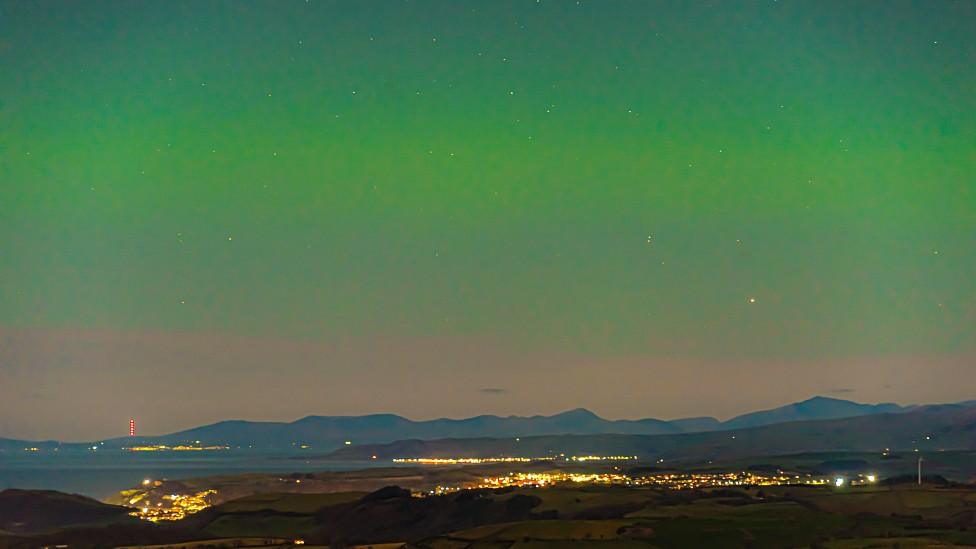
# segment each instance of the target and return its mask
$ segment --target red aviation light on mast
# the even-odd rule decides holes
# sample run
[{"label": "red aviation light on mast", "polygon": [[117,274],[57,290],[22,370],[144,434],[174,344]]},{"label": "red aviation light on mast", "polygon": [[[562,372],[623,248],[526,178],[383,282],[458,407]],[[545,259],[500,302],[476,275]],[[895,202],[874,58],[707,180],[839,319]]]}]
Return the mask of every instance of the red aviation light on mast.
[{"label": "red aviation light on mast", "polygon": [[130,418],[129,421],[129,435],[130,437],[134,437],[136,433],[136,424],[134,418]]}]

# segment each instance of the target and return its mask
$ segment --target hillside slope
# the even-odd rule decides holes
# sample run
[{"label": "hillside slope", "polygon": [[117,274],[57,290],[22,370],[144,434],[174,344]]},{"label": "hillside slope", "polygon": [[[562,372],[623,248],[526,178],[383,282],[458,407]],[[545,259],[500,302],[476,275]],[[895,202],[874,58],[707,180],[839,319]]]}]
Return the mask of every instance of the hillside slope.
[{"label": "hillside slope", "polygon": [[138,519],[128,516],[131,509],[107,504],[83,496],[52,491],[9,489],[0,492],[0,530],[13,534],[34,534],[58,530],[68,527],[113,524],[138,524]]}]

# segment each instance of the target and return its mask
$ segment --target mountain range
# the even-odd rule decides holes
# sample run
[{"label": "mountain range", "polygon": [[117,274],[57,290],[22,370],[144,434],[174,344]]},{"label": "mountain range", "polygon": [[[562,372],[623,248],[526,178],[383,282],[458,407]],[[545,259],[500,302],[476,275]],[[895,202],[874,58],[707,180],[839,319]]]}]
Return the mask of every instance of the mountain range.
[{"label": "mountain range", "polygon": [[712,460],[818,452],[865,452],[885,454],[922,452],[927,455],[948,450],[976,451],[976,405],[964,404],[919,406],[907,411],[873,414],[842,418],[796,421],[730,430],[693,433],[650,435],[617,434],[553,435],[527,437],[403,440],[385,444],[353,446],[337,450],[326,457],[342,460],[448,457],[491,457],[495,456],[542,457],[560,455],[600,455],[637,456],[642,460]]},{"label": "mountain range", "polygon": [[819,420],[909,412],[917,406],[901,406],[893,403],[865,404],[835,398],[815,397],[804,401],[772,409],[752,412],[723,421],[710,417],[687,418],[674,420],[647,419],[625,420],[608,420],[581,408],[550,416],[507,416],[484,415],[463,419],[441,419],[414,421],[394,414],[378,414],[359,416],[309,416],[293,422],[266,422],[229,420],[161,436],[141,437],[122,437],[98,442],[66,444],[55,441],[44,442],[0,439],[0,450],[16,451],[28,446],[43,449],[54,447],[83,449],[94,445],[107,449],[156,444],[176,445],[186,443],[260,449],[275,449],[307,447],[320,451],[330,451],[351,444],[379,444],[408,439],[427,440],[480,437],[501,438],[555,435],[672,435],[743,429],[796,421]]}]

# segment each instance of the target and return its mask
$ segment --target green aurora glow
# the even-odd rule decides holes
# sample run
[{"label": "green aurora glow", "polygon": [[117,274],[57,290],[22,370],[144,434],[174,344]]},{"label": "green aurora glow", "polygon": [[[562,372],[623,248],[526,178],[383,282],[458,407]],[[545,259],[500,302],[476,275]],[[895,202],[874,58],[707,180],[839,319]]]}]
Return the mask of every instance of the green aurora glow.
[{"label": "green aurora glow", "polygon": [[[542,2],[325,2],[3,2],[0,6],[0,321],[10,343],[0,368],[1,397],[74,369],[71,353],[58,368],[30,376],[36,341],[22,335],[64,330],[208,334],[323,342],[384,338],[488,341],[513,353],[565,353],[616,373],[606,357],[667,357],[708,362],[717,382],[729,382],[724,361],[819,361],[916,357],[962,357],[970,372],[976,355],[976,44],[976,3],[946,1]],[[534,408],[535,395],[514,392],[498,401],[476,396],[470,406],[387,404],[419,416],[478,411],[546,411],[583,405],[618,416],[686,413],[684,407],[618,406],[612,394],[581,402],[553,398]],[[948,377],[919,394],[906,387],[891,398],[955,398],[964,379]],[[53,430],[10,409],[0,423],[0,435]],[[310,398],[281,413],[363,413],[387,406],[334,410]],[[723,413],[746,405],[733,399],[698,405],[699,413]],[[495,386],[512,389],[519,373],[500,368]],[[322,382],[355,365],[334,363],[318,371]],[[667,387],[668,369],[647,367],[656,384]],[[40,399],[57,403],[66,389],[49,388]],[[187,425],[219,414],[203,411],[182,419]],[[431,385],[471,379],[471,371],[460,378],[438,375]],[[755,398],[784,401],[773,386]],[[264,417],[262,410],[234,409],[236,414]],[[865,398],[886,396],[855,384]]]}]

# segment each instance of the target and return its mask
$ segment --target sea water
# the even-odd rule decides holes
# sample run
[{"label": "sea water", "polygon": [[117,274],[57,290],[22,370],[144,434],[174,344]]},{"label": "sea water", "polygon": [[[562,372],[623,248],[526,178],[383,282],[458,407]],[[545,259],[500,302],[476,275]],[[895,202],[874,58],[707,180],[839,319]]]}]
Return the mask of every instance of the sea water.
[{"label": "sea water", "polygon": [[76,454],[53,452],[21,453],[0,452],[0,490],[11,488],[56,490],[102,499],[121,490],[139,485],[145,479],[176,479],[253,472],[280,473],[353,470],[382,466],[394,466],[391,462],[363,461],[342,461],[308,458],[294,454],[245,452],[232,450],[201,452],[128,452],[119,450]]}]

